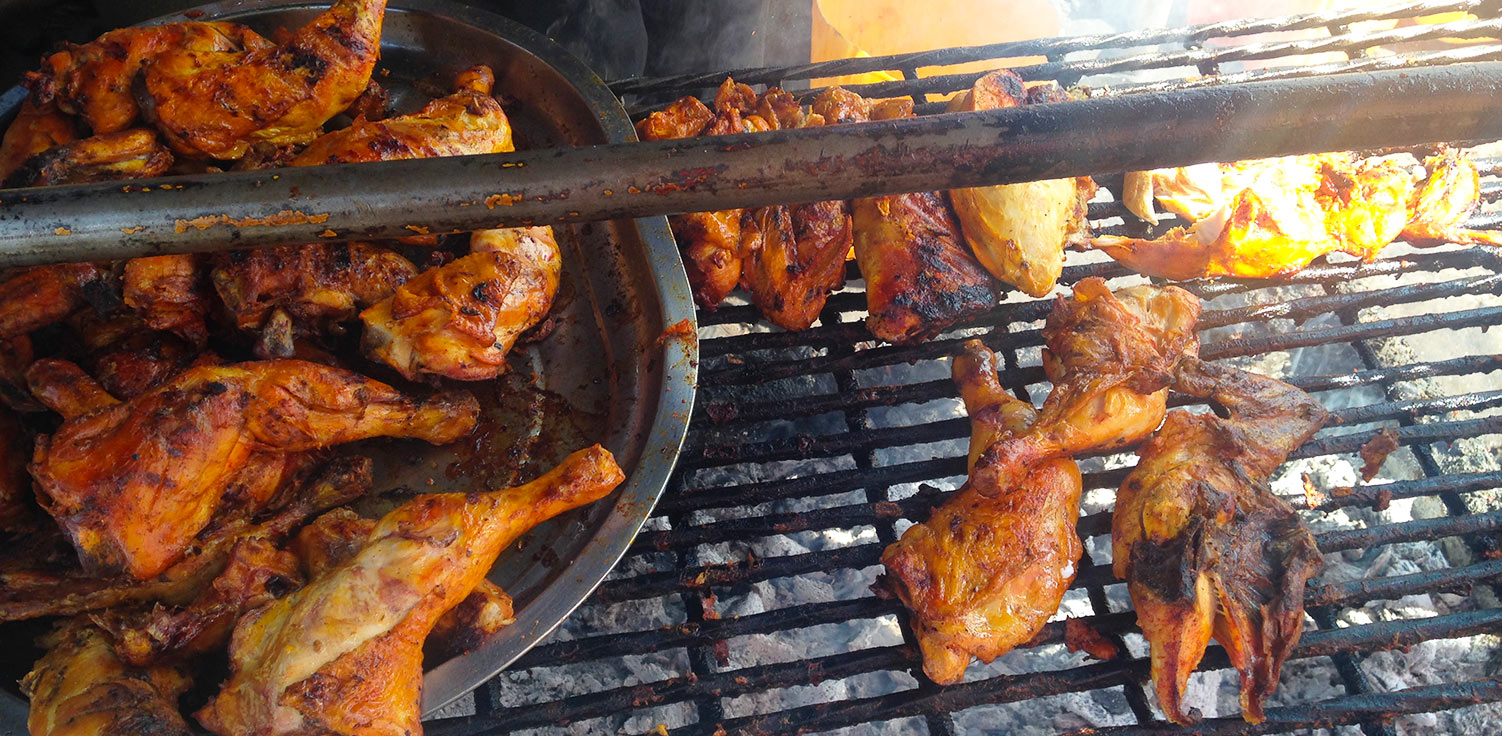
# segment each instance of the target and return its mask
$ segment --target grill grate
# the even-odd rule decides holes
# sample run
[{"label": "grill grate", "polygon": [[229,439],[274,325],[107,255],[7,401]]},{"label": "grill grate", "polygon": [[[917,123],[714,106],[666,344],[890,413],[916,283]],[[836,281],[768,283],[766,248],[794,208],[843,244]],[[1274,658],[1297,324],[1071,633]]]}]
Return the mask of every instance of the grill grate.
[{"label": "grill grate", "polygon": [[[1097,734],[1158,733],[1167,728],[1146,690],[1147,662],[1134,615],[1108,560],[1111,498],[1130,461],[1107,455],[1083,460],[1085,497],[1078,529],[1087,551],[1063,610],[1116,643],[1122,656],[1103,662],[1065,653],[1062,614],[1029,645],[943,689],[924,679],[901,605],[870,593],[881,550],[961,482],[969,429],[948,376],[948,359],[964,339],[979,335],[1002,358],[1001,382],[1018,395],[1038,402],[1048,391],[1039,363],[1040,325],[1051,303],[1014,294],[996,309],[922,346],[896,347],[873,342],[862,326],[864,295],[856,281],[830,298],[818,326],[802,333],[771,332],[744,301],[701,315],[701,388],[689,441],[667,495],[621,566],[566,627],[476,694],[473,714],[430,722],[429,734],[500,734],[534,729],[644,733],[661,724],[674,734],[815,732],[858,726],[861,733],[1047,732],[1094,722]],[[1470,641],[1481,651],[1498,651],[1502,466],[1502,355],[1487,327],[1502,325],[1502,250],[1414,249],[1393,246],[1371,265],[1334,259],[1283,282],[1193,282],[1185,285],[1207,302],[1201,322],[1204,357],[1257,367],[1318,395],[1334,413],[1330,425],[1296,453],[1275,486],[1305,513],[1328,560],[1350,555],[1367,568],[1413,543],[1436,544],[1445,552],[1440,564],[1384,576],[1323,576],[1310,584],[1305,604],[1316,626],[1305,634],[1259,727],[1245,725],[1233,708],[1196,726],[1197,733],[1263,733],[1320,728],[1342,733],[1393,734],[1416,715],[1502,701],[1494,667],[1443,662],[1421,683],[1374,681],[1373,659],[1435,641]],[[909,79],[851,88],[873,96],[948,92],[968,85],[975,73],[914,78],[913,68],[981,60],[1043,55],[1048,61],[1020,68],[1024,77],[1129,90],[1502,57],[1499,43],[1442,43],[1439,38],[1494,39],[1502,33],[1498,2],[1414,2],[1387,7],[1163,30],[1046,40],[730,72],[740,82],[789,85],[840,74],[907,69]],[[1395,430],[1402,448],[1391,456],[1389,481],[1338,490],[1352,454],[1381,426]],[[726,76],[719,73],[620,82],[613,86],[638,114],[685,92],[705,94]],[[1062,283],[1103,275],[1114,287],[1141,280],[1111,262],[1072,253]],[[1486,206],[1471,226],[1498,227],[1501,159],[1482,159]],[[1123,221],[1118,204],[1096,201],[1090,217],[1104,232],[1151,232]],[[1408,615],[1386,604],[1440,594],[1456,596],[1441,611]],[[1070,694],[1086,694],[1106,717],[1069,720]],[[1445,11],[1470,11],[1481,18],[1425,27],[1406,21]],[[1228,669],[1224,651],[1212,645],[1201,670]],[[1297,473],[1313,472],[1323,493],[1306,499]],[[1326,684],[1304,696],[1293,678]]]}]

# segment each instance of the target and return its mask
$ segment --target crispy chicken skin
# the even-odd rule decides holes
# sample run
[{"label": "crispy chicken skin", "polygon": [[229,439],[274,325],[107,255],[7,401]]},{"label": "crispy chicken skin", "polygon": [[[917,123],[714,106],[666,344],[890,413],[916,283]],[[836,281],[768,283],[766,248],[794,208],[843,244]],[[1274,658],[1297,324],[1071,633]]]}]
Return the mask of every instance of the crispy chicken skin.
[{"label": "crispy chicken skin", "polygon": [[23,101],[16,116],[0,140],[0,181],[4,180],[27,160],[52,148],[78,139],[76,127],[72,119],[58,110],[54,102],[38,103],[36,94],[31,94]]},{"label": "crispy chicken skin", "polygon": [[211,307],[210,292],[207,276],[207,258],[200,254],[174,254],[132,259],[126,263],[122,279],[122,295],[124,303],[138,314],[146,325],[152,329],[174,332],[195,345],[203,346],[209,334],[205,318]]},{"label": "crispy chicken skin", "polygon": [[1112,293],[1101,278],[1091,277],[1077,283],[1072,297],[1058,297],[1044,327],[1043,368],[1054,387],[1044,403],[1037,420],[1028,430],[997,441],[988,448],[972,473],[972,480],[983,494],[999,493],[1021,482],[1030,468],[1044,460],[1130,445],[1147,436],[1161,422],[1166,408],[1167,388],[1181,359],[1197,356],[1198,341],[1195,329],[1200,308],[1199,299],[1179,287],[1134,286]]},{"label": "crispy chicken skin", "polygon": [[1140,216],[1155,221],[1153,198],[1194,225],[1174,228],[1153,241],[1103,235],[1091,243],[1139,273],[1175,279],[1211,277],[1267,278],[1292,274],[1327,253],[1343,252],[1371,262],[1387,244],[1400,236],[1419,246],[1447,242],[1502,245],[1502,234],[1459,227],[1479,203],[1479,176],[1473,163],[1457,152],[1447,150],[1426,160],[1427,176],[1416,186],[1408,170],[1393,160],[1360,159],[1346,152],[1195,166],[1133,174],[1129,181],[1128,207]]},{"label": "crispy chicken skin", "polygon": [[28,74],[27,83],[41,102],[54,101],[63,112],[79,115],[95,135],[114,133],[132,126],[140,115],[133,87],[144,63],[164,54],[230,52],[252,49],[271,49],[274,45],[245,26],[220,22],[180,22],[152,26],[125,28],[109,31],[88,44],[67,46],[44,59],[42,71]]},{"label": "crispy chicken skin", "polygon": [[228,640],[235,622],[242,613],[263,605],[299,587],[302,582],[296,555],[280,550],[265,537],[247,537],[235,542],[223,571],[189,604],[179,607],[154,606],[148,609],[125,611],[113,609],[91,615],[91,620],[111,634],[117,656],[130,666],[145,667],[170,659],[180,660],[220,649]]},{"label": "crispy chicken skin", "polygon": [[212,285],[237,326],[244,330],[260,330],[273,310],[282,309],[301,327],[314,329],[355,318],[361,310],[392,295],[396,289],[417,274],[417,267],[397,253],[366,242],[322,243],[231,252],[218,258],[211,272]]},{"label": "crispy chicken skin", "polygon": [[1409,207],[1409,221],[1399,237],[1412,244],[1422,246],[1448,243],[1502,245],[1502,233],[1464,228],[1460,225],[1475,212],[1480,203],[1480,177],[1476,164],[1459,152],[1447,148],[1423,161],[1428,174],[1415,192]]},{"label": "crispy chicken skin", "polygon": [[[874,336],[895,344],[915,343],[932,337],[962,319],[982,313],[995,306],[998,297],[997,284],[960,240],[959,228],[947,201],[938,193],[927,192],[853,200],[853,242],[856,259],[866,284],[868,311],[867,326]],[[839,87],[822,92],[811,108],[827,122],[861,122],[867,119],[886,119],[912,116],[911,100],[865,101]]]},{"label": "crispy chicken skin", "polygon": [[61,320],[88,303],[88,291],[92,288],[102,288],[109,275],[108,271],[89,263],[75,263],[26,268],[0,283],[0,339],[15,338]]},{"label": "crispy chicken skin", "polygon": [[495,76],[487,66],[476,66],[457,75],[454,94],[431,101],[417,113],[376,121],[358,119],[348,127],[322,135],[293,159],[292,166],[396,160],[509,152],[514,150],[511,125],[501,106],[491,95]]},{"label": "crispy chicken skin", "polygon": [[[742,217],[740,252],[745,254],[740,282],[767,320],[792,332],[807,329],[818,317],[830,293],[844,284],[845,264],[853,244],[853,228],[848,201],[826,201],[814,203],[760,208],[746,212]],[[774,87],[757,99],[755,116],[773,129],[823,125],[823,116],[807,114],[791,94]]]},{"label": "crispy chicken skin", "polygon": [[239,514],[218,516],[212,525],[197,537],[192,549],[178,562],[158,576],[146,581],[92,575],[74,567],[62,569],[34,567],[0,571],[0,622],[22,620],[41,616],[66,615],[141,602],[159,602],[177,607],[191,603],[224,570],[234,545],[242,538],[261,537],[278,542],[310,518],[326,510],[356,500],[372,487],[372,463],[367,457],[341,456],[290,479],[284,492],[277,493],[273,507],[263,515]]},{"label": "crispy chicken skin", "polygon": [[119,399],[103,389],[97,381],[75,364],[61,359],[47,358],[36,361],[27,369],[26,377],[32,393],[45,407],[68,419],[98,411],[120,404]]},{"label": "crispy chicken skin", "polygon": [[190,685],[187,675],[175,667],[132,668],[118,660],[106,635],[82,616],[61,624],[42,641],[48,650],[21,682],[22,690],[32,701],[27,726],[31,736],[190,736],[192,732],[177,709],[176,700]]},{"label": "crispy chicken skin", "polygon": [[362,312],[364,350],[368,356],[392,367],[411,380],[424,373],[462,380],[488,380],[506,370],[506,356],[520,334],[543,319],[551,307],[561,275],[561,256],[549,228],[518,229],[478,231],[471,236],[471,254],[441,267],[429,269],[396,289],[394,294]]},{"label": "crispy chicken skin", "polygon": [[92,353],[92,372],[102,388],[113,396],[123,399],[133,398],[170,379],[192,364],[199,354],[196,348],[179,337],[170,333],[154,331],[143,331],[133,333]]},{"label": "crispy chicken skin", "polygon": [[151,130],[137,128],[63,143],[28,158],[5,178],[4,186],[8,188],[150,178],[162,175],[172,166],[174,159]]},{"label": "crispy chicken skin", "polygon": [[227,493],[227,485],[258,453],[306,451],[376,436],[415,437],[440,445],[467,434],[475,424],[478,408],[473,395],[449,393],[418,402],[384,384],[344,370],[294,359],[191,368],[167,383],[129,401],[68,419],[50,438],[39,440],[32,466],[43,504],[73,541],[86,570],[120,572],[142,580],[158,574],[177,561],[205,527]]},{"label": "crispy chicken skin", "polygon": [[201,724],[220,735],[249,734],[339,733],[351,736],[420,734],[419,709],[423,641],[439,617],[470,594],[504,547],[539,522],[604,497],[625,478],[608,451],[597,445],[570,455],[562,464],[539,479],[513,489],[480,493],[437,494],[418,497],[384,516],[354,557],[293,594],[240,618],[230,644],[231,675],[216,698],[197,714]]},{"label": "crispy chicken skin", "polygon": [[1280,668],[1302,634],[1304,584],[1321,569],[1322,561],[1313,537],[1293,510],[1266,487],[1267,479],[1289,454],[1316,432],[1329,416],[1319,402],[1298,389],[1271,378],[1188,359],[1180,365],[1176,389],[1215,402],[1227,410],[1228,418],[1179,410],[1169,413],[1162,427],[1140,451],[1140,462],[1120,488],[1113,520],[1113,565],[1117,577],[1127,580],[1143,633],[1151,646],[1151,672],[1161,706],[1171,720],[1186,725],[1198,716],[1185,710],[1182,698],[1189,674],[1195,669],[1212,634],[1241,674],[1241,703],[1246,721],[1262,722],[1262,702],[1278,684]]},{"label": "crispy chicken skin", "polygon": [[142,116],[153,124],[174,150],[191,158],[239,159],[254,142],[281,144],[308,142],[320,134],[324,123],[348,107],[366,88],[378,56],[386,0],[337,0],[331,8],[291,35],[283,45],[255,44],[232,50],[171,47],[144,61],[140,96]]},{"label": "crispy chicken skin", "polygon": [[[925,673],[938,684],[960,682],[971,656],[989,662],[1031,639],[1058,609],[1061,598],[1075,577],[1082,548],[1075,530],[1082,484],[1077,464],[1062,457],[1037,464],[1017,487],[984,494],[968,482],[926,521],[911,528],[881,556],[898,596],[912,612],[912,626],[923,654]],[[993,353],[974,339],[954,359],[953,372],[972,422],[970,458],[972,466],[994,441],[1025,431],[1037,416],[1031,405],[1007,395],[997,381]]]},{"label": "crispy chicken skin", "polygon": [[[492,634],[514,621],[513,599],[488,579],[481,579],[472,593],[438,619],[423,645],[425,661],[444,661],[479,646]],[[376,526],[377,520],[364,518],[349,509],[335,509],[319,517],[298,533],[291,546],[305,575],[310,579],[319,577],[355,557]]]},{"label": "crispy chicken skin", "polygon": [[[1088,176],[1006,185],[953,190],[949,193],[963,235],[978,260],[997,278],[1036,298],[1049,294],[1062,272],[1064,247],[1088,242],[1087,201],[1094,196],[1095,184]],[[976,81],[971,89],[952,99],[947,108],[949,112],[1005,108],[1025,104],[1030,100],[1020,77],[1012,72],[1003,70],[989,73]]]}]

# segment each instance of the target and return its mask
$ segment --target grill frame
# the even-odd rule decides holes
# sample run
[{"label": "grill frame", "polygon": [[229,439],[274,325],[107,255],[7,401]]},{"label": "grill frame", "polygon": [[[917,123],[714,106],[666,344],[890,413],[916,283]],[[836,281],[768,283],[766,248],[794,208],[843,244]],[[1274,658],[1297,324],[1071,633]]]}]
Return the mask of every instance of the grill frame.
[{"label": "grill frame", "polygon": [[[857,318],[865,296],[850,286],[832,296],[818,326],[804,333],[768,332],[752,305],[734,305],[701,314],[701,394],[678,470],[654,513],[659,527],[642,533],[627,552],[634,559],[659,558],[647,572],[617,574],[586,605],[598,608],[663,600],[681,619],[660,629],[619,631],[544,642],[514,664],[511,673],[682,650],[683,671],[668,679],[505,706],[505,697],[521,687],[500,679],[476,694],[474,715],[430,722],[429,734],[498,734],[686,704],[694,720],[670,729],[673,734],[796,733],[902,721],[936,734],[956,733],[953,714],[970,706],[1104,687],[1121,687],[1137,726],[1101,728],[1097,734],[1171,731],[1150,706],[1145,658],[1131,656],[1059,670],[996,676],[942,688],[925,680],[901,604],[875,597],[803,603],[734,618],[718,618],[716,599],[745,593],[758,582],[832,570],[867,570],[898,535],[898,519],[919,520],[948,493],[926,485],[909,497],[893,494],[893,486],[953,478],[965,472],[962,455],[888,463],[880,454],[893,448],[969,437],[964,418],[888,428],[872,415],[889,406],[913,406],[957,395],[947,376],[912,383],[872,385],[866,378],[889,366],[941,360],[976,330],[999,355],[1002,383],[1019,396],[1041,400],[1041,368],[1022,354],[1042,343],[1036,328],[1009,329],[1043,319],[1049,301],[1009,301],[937,340],[913,348],[874,345]],[[1290,381],[1314,393],[1364,386],[1381,391],[1381,401],[1335,409],[1331,425],[1292,458],[1354,453],[1372,434],[1359,428],[1378,421],[1392,422],[1422,476],[1323,497],[1313,511],[1385,507],[1393,501],[1429,497],[1443,505],[1443,517],[1316,533],[1322,552],[1372,548],[1409,540],[1464,539],[1463,557],[1441,571],[1343,583],[1312,581],[1306,603],[1317,628],[1307,632],[1292,660],[1324,656],[1346,695],[1318,702],[1268,708],[1268,723],[1253,728],[1235,716],[1202,721],[1197,733],[1260,733],[1350,725],[1367,734],[1394,733],[1394,717],[1502,701],[1502,688],[1494,677],[1380,692],[1360,668],[1362,656],[1431,639],[1502,632],[1502,609],[1492,608],[1348,627],[1336,627],[1338,609],[1419,592],[1460,592],[1495,601],[1502,570],[1497,551],[1502,511],[1488,510],[1474,498],[1502,488],[1502,469],[1459,472],[1438,444],[1461,438],[1502,435],[1502,415],[1450,418],[1449,412],[1502,406],[1502,390],[1435,396],[1410,396],[1414,382],[1444,376],[1496,375],[1502,356],[1478,355],[1390,364],[1382,344],[1436,331],[1502,325],[1502,305],[1371,319],[1368,310],[1464,295],[1502,296],[1502,252],[1475,248],[1388,255],[1372,264],[1337,263],[1314,266],[1282,284],[1318,291],[1298,298],[1229,308],[1207,308],[1201,329],[1219,330],[1271,319],[1324,322],[1278,334],[1205,341],[1206,358],[1234,359],[1290,348],[1347,345],[1361,362],[1358,372],[1302,376]],[[1031,54],[1048,56],[1048,64],[1024,68],[1024,77],[1090,83],[1090,76],[1066,55],[1083,50],[1124,51],[1147,44],[1178,44],[1190,53],[1212,39],[1294,29],[1327,29],[1331,51],[1361,48],[1352,24],[1453,10],[1502,15],[1497,2],[1412,2],[1377,10],[1337,12],[1123,34],[1033,41],[887,57],[728,72],[740,82],[783,85],[832,74],[897,69],[907,80],[851,89],[874,95],[954,91],[978,74],[916,80],[918,66]],[[715,662],[734,639],[888,616],[902,623],[904,642],[729,670]],[[1273,79],[1346,70],[1502,58],[1502,44],[1258,70],[1232,70],[1235,59],[1295,48],[1274,40],[1194,57],[1191,72],[1215,80]],[[735,697],[873,672],[909,672],[917,685],[894,692],[726,718],[726,703]],[[814,530],[873,528],[875,540],[826,550],[718,564],[701,554],[707,547]],[[1088,549],[1073,589],[1084,590],[1094,613],[1085,620],[1119,645],[1136,624],[1134,614],[1111,607],[1105,588],[1116,583],[1107,563],[1093,560]],[[726,72],[612,83],[638,116],[685,91],[708,95]],[[1093,203],[1090,216],[1108,232],[1153,233],[1111,204]],[[1184,284],[1202,298],[1261,293],[1267,282],[1224,281]],[[1129,272],[1110,262],[1083,263],[1071,256],[1061,284],[1096,275],[1118,280]],[[1085,489],[1116,486],[1127,468],[1086,472]],[[1108,510],[1080,517],[1082,538],[1109,532]],[[1119,87],[1111,93],[1202,84],[1187,78]],[[1053,620],[1029,647],[1063,642],[1064,623]],[[1407,281],[1375,292],[1343,287],[1380,276]],[[729,469],[772,474],[731,485],[715,481]],[[831,473],[803,474],[812,461],[846,460]],[[1228,667],[1223,651],[1213,645],[1201,669]],[[1472,227],[1498,227],[1502,215],[1489,209],[1473,220]],[[1480,275],[1425,281],[1453,269],[1479,269]],[[801,382],[804,393],[776,397],[776,386]],[[1492,205],[1502,194],[1490,181],[1483,197]],[[1502,160],[1482,162],[1483,175],[1496,175]],[[768,428],[783,419],[797,420],[792,428]]]}]

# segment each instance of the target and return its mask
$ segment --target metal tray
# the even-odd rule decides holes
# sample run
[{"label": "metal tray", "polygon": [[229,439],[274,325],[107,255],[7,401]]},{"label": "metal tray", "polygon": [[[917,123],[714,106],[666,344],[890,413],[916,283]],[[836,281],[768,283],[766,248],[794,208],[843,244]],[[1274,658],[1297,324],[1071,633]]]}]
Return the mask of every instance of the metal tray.
[{"label": "metal tray", "polygon": [[[515,598],[517,621],[468,654],[440,663],[427,663],[422,708],[428,715],[488,680],[548,634],[589,595],[620,558],[663,491],[685,436],[694,396],[697,362],[694,308],[679,255],[664,217],[554,227],[564,254],[565,272],[555,312],[556,328],[546,339],[518,351],[510,375],[475,388],[486,408],[477,434],[454,447],[432,448],[417,442],[381,441],[352,448],[377,459],[377,490],[399,500],[403,492],[460,491],[506,486],[540,473],[569,452],[596,440],[612,450],[628,477],[613,496],[539,527],[502,555],[489,577]],[[496,92],[512,121],[519,149],[576,146],[635,140],[634,130],[617,100],[593,72],[547,38],[497,15],[439,0],[396,0],[387,8],[377,80],[391,92],[394,113],[411,112],[447,90],[455,72],[483,62],[496,71]],[[292,0],[256,0],[217,3],[150,21],[234,20],[267,34],[277,27],[297,28],[327,6]],[[26,705],[11,680],[0,694],[0,734],[23,728]],[[26,95],[16,87],[0,97],[0,115],[8,119]]]}]

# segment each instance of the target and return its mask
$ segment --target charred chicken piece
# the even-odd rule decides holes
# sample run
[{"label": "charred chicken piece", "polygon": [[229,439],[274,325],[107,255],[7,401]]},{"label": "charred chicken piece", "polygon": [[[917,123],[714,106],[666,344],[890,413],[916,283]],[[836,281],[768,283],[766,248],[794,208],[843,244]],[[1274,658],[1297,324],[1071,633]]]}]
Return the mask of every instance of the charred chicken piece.
[{"label": "charred chicken piece", "polygon": [[377,121],[358,119],[348,127],[322,135],[292,160],[293,166],[397,160],[508,152],[514,150],[511,125],[501,106],[491,95],[495,77],[488,67],[476,66],[457,75],[454,94],[431,101],[417,113]]},{"label": "charred chicken piece", "polygon": [[8,188],[150,178],[164,174],[173,165],[173,157],[152,131],[145,129],[132,129],[114,133],[99,135],[58,145],[28,158],[4,179],[4,186]]},{"label": "charred chicken piece", "polygon": [[1045,401],[1036,422],[1028,430],[997,441],[988,448],[972,472],[972,480],[983,494],[998,493],[1015,487],[1036,464],[1044,460],[1130,445],[1147,436],[1162,420],[1166,407],[1167,388],[1180,361],[1197,355],[1198,343],[1195,329],[1200,308],[1198,298],[1178,287],[1134,286],[1112,293],[1101,278],[1091,277],[1077,283],[1072,298],[1059,296],[1044,326],[1043,368],[1054,388]]},{"label": "charred chicken piece", "polygon": [[[1095,184],[1088,176],[950,191],[950,196],[965,239],[976,257],[995,277],[1036,298],[1049,294],[1062,273],[1064,247],[1088,242],[1087,201],[1094,196]],[[987,74],[976,81],[972,88],[951,100],[947,109],[952,112],[1017,107],[1039,97],[1035,92],[1030,99],[1019,76],[1004,70]]]},{"label": "charred chicken piece", "polygon": [[394,294],[362,312],[364,352],[370,357],[391,366],[409,380],[426,373],[461,380],[490,380],[505,370],[506,356],[520,334],[546,317],[556,293],[561,271],[561,256],[548,228],[519,229],[478,231],[471,236],[471,254],[441,267],[429,269],[396,289]]},{"label": "charred chicken piece", "polygon": [[1281,666],[1302,635],[1304,586],[1323,566],[1313,537],[1295,512],[1266,486],[1267,479],[1287,455],[1313,435],[1329,416],[1319,402],[1296,388],[1270,378],[1190,359],[1181,363],[1176,389],[1212,400],[1228,411],[1228,418],[1175,410],[1140,452],[1141,460],[1120,488],[1113,520],[1113,565],[1117,577],[1127,580],[1141,628],[1151,647],[1151,673],[1161,706],[1171,720],[1185,725],[1198,719],[1181,702],[1189,674],[1197,667],[1212,634],[1240,673],[1243,717],[1254,724],[1263,721],[1262,704],[1278,683]]},{"label": "charred chicken piece", "polygon": [[[868,312],[867,326],[874,336],[895,344],[910,344],[929,339],[962,319],[985,312],[997,304],[997,283],[960,241],[959,229],[947,201],[938,193],[928,192],[853,200],[854,253],[866,284]],[[837,87],[820,94],[812,109],[827,120],[861,121],[861,109],[870,110],[871,119],[909,117],[913,113],[911,100],[854,103],[849,92]]]},{"label": "charred chicken piece", "polygon": [[505,546],[542,521],[605,496],[625,478],[608,451],[596,446],[572,454],[558,467],[533,482],[509,490],[420,496],[389,513],[379,522],[355,557],[290,595],[246,615],[237,623],[230,647],[231,676],[215,699],[197,714],[199,722],[216,734],[340,733],[352,735],[418,733],[423,640],[441,616],[470,594]]},{"label": "charred chicken piece", "polygon": [[35,362],[28,368],[26,376],[33,395],[46,407],[67,419],[78,417],[118,405],[120,400],[102,388],[99,383],[75,364],[61,359],[47,358]]},{"label": "charred chicken piece", "polygon": [[[745,254],[740,282],[767,320],[792,332],[807,329],[818,317],[830,293],[844,284],[845,263],[853,245],[853,230],[849,204],[845,201],[827,201],[808,204],[766,207],[744,212],[741,225],[740,253]],[[807,114],[792,95],[774,86],[757,100],[755,116],[773,129],[823,125],[823,117]]]},{"label": "charred chicken piece", "polygon": [[1456,227],[1472,211],[1479,182],[1473,169],[1454,156],[1431,159],[1434,170],[1416,193],[1410,172],[1393,160],[1359,159],[1347,152],[1196,166],[1136,174],[1129,206],[1146,219],[1157,219],[1151,212],[1152,197],[1194,224],[1187,228],[1178,226],[1153,241],[1102,235],[1091,243],[1131,269],[1144,274],[1174,279],[1210,277],[1266,278],[1294,274],[1325,253],[1343,252],[1369,261],[1403,232],[1421,244],[1443,240],[1447,232],[1456,236],[1456,242],[1489,243],[1502,237]]},{"label": "charred chicken piece", "polygon": [[282,310],[292,319],[292,324],[303,331],[322,332],[330,324],[352,319],[363,309],[391,296],[396,289],[416,275],[417,267],[395,252],[365,242],[323,243],[231,252],[218,259],[210,275],[215,289],[239,328],[250,331],[262,330],[274,310]]},{"label": "charred chicken piece", "polygon": [[[441,616],[424,643],[424,662],[444,661],[479,646],[492,634],[514,621],[512,599],[488,579],[481,579],[472,593],[459,604]],[[292,546],[305,575],[311,579],[320,577],[355,557],[376,527],[376,520],[364,518],[347,509],[336,509],[321,516],[298,533]]]},{"label": "charred chicken piece", "polygon": [[199,254],[176,254],[132,259],[126,263],[122,280],[122,294],[125,304],[137,313],[149,328],[176,333],[192,344],[201,347],[207,341],[208,333],[205,316],[211,307],[210,292],[207,276],[207,259]]},{"label": "charred chicken piece", "polygon": [[372,462],[366,457],[340,457],[291,480],[286,491],[275,495],[277,503],[258,517],[247,513],[222,515],[196,539],[192,549],[180,560],[157,577],[144,581],[92,575],[76,567],[76,555],[68,555],[73,565],[64,567],[44,564],[10,565],[0,571],[0,622],[22,620],[43,616],[66,615],[141,602],[158,602],[171,606],[185,606],[197,598],[224,569],[235,544],[242,538],[261,537],[278,542],[311,517],[331,508],[354,501],[367,492],[372,484]]},{"label": "charred chicken piece", "polygon": [[27,160],[57,146],[77,140],[79,136],[72,119],[58,110],[54,102],[39,103],[34,92],[23,101],[16,116],[0,140],[0,182],[7,178]]},{"label": "charred chicken piece", "polygon": [[1502,232],[1469,229],[1461,226],[1478,208],[1480,201],[1480,177],[1476,164],[1459,152],[1446,148],[1423,162],[1429,175],[1419,185],[1409,206],[1409,221],[1399,236],[1412,244],[1422,246],[1448,243],[1502,245]]},{"label": "charred chicken piece", "polygon": [[[972,655],[988,663],[1034,637],[1059,607],[1060,600],[1074,578],[1082,551],[1075,529],[1082,486],[1079,469],[1072,459],[1060,458],[1038,463],[1018,486],[983,494],[971,480],[925,522],[909,528],[900,540],[885,549],[882,558],[898,596],[912,612],[912,626],[922,650],[925,674],[941,685],[960,681]],[[953,372],[971,420],[971,466],[992,443],[1024,431],[1037,419],[1032,405],[1007,395],[997,381],[993,353],[973,339],[954,360]]]},{"label": "charred chicken piece", "polygon": [[190,736],[192,732],[177,709],[177,699],[191,685],[186,673],[175,667],[133,668],[118,660],[107,636],[84,617],[77,617],[61,624],[41,642],[48,650],[21,682],[22,690],[31,700],[27,729],[34,736]]},{"label": "charred chicken piece", "polygon": [[344,370],[294,359],[191,368],[167,383],[129,401],[68,419],[49,439],[39,441],[31,470],[39,485],[43,505],[73,541],[87,572],[121,572],[138,579],[153,577],[180,559],[220,506],[231,480],[259,453],[306,451],[376,436],[414,437],[442,445],[468,433],[475,424],[478,408],[474,397],[466,393],[438,395],[423,401],[414,400],[381,383]]},{"label": "charred chicken piece", "polygon": [[123,399],[134,398],[170,379],[189,367],[199,355],[197,349],[176,335],[164,332],[143,331],[131,334],[92,355],[92,370],[101,387],[113,396]]},{"label": "charred chicken piece", "polygon": [[302,580],[295,555],[279,549],[265,537],[245,537],[234,543],[223,571],[190,603],[181,607],[166,607],[159,604],[150,609],[130,611],[109,610],[91,615],[91,621],[111,634],[117,656],[130,666],[145,667],[165,661],[186,659],[220,649],[227,643],[235,622],[242,613],[265,604],[301,586]]},{"label": "charred chicken piece", "polygon": [[273,48],[272,43],[240,24],[217,22],[181,22],[113,30],[86,44],[68,46],[44,59],[42,71],[28,74],[27,83],[41,102],[55,101],[58,108],[66,113],[79,115],[96,135],[120,132],[138,121],[139,112],[134,85],[144,63],[164,54],[211,53]]},{"label": "charred chicken piece", "polygon": [[247,44],[237,49],[176,47],[154,55],[142,64],[141,111],[176,151],[192,158],[239,159],[251,144],[262,141],[278,144],[306,142],[318,136],[324,123],[348,107],[365,89],[378,56],[385,0],[339,0],[281,44]]}]

